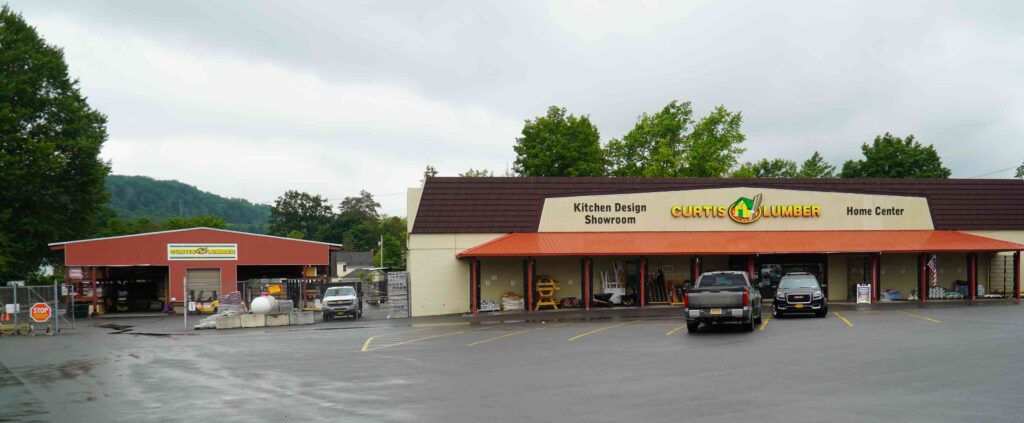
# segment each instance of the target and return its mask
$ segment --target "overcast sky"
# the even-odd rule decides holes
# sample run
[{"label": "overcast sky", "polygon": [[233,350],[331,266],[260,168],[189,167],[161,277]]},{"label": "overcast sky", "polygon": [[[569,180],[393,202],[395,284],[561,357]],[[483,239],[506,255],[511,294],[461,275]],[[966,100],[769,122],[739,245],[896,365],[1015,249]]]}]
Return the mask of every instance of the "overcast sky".
[{"label": "overcast sky", "polygon": [[[971,177],[1021,165],[1024,154],[1024,2],[797,2],[585,1],[547,2],[246,2],[176,1],[172,2],[14,1],[10,4],[51,43],[63,48],[71,71],[92,105],[109,116],[109,139],[103,152],[116,173],[178,180],[221,195],[269,203],[288,188],[340,198],[366,189],[377,195],[387,214],[405,215],[405,188],[418,185],[425,165],[434,164],[442,175],[454,175],[471,167],[504,171],[514,158],[512,146],[525,120],[544,113],[548,105],[562,105],[574,114],[589,114],[605,141],[625,135],[641,112],[655,112],[672,99],[691,100],[699,115],[718,104],[743,112],[747,151],[742,160],[778,157],[803,160],[816,149],[837,166],[860,155],[859,146],[881,133],[915,134],[922,143],[934,144],[954,177]],[[988,177],[1013,177],[1012,168]]]}]

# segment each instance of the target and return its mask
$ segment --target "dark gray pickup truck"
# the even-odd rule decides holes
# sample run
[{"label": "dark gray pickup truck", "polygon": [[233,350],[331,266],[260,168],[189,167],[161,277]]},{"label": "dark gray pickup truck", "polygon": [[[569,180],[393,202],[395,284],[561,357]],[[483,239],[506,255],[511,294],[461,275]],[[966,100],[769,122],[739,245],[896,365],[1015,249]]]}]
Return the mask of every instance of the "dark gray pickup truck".
[{"label": "dark gray pickup truck", "polygon": [[761,295],[757,289],[753,288],[746,273],[741,271],[704,272],[698,279],[694,286],[688,289],[684,295],[684,310],[688,332],[693,333],[698,331],[700,323],[737,322],[743,324],[746,331],[753,331],[754,327],[762,321]]}]

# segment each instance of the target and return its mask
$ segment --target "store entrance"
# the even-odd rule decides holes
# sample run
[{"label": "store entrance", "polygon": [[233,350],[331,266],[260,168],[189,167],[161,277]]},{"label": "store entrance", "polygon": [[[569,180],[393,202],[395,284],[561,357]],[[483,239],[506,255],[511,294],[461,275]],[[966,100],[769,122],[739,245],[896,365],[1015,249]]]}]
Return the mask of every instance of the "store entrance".
[{"label": "store entrance", "polygon": [[133,266],[131,267],[108,267],[103,270],[98,281],[97,308],[97,313],[135,313],[158,312],[164,311],[167,300],[168,276],[168,267],[154,266]]},{"label": "store entrance", "polygon": [[784,274],[797,272],[805,272],[814,275],[821,285],[826,297],[828,293],[827,270],[827,256],[823,254],[802,254],[798,255],[763,255],[755,258],[755,283],[759,288],[764,299],[773,299],[779,283]]}]

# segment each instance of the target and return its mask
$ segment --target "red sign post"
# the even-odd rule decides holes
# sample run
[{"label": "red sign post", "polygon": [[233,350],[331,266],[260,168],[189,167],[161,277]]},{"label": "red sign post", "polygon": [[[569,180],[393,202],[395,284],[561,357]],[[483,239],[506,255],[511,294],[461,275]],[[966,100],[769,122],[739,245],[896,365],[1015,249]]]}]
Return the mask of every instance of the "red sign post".
[{"label": "red sign post", "polygon": [[43,303],[36,303],[31,306],[30,312],[30,316],[35,322],[39,323],[43,323],[47,321],[51,318],[52,310],[49,304]]}]

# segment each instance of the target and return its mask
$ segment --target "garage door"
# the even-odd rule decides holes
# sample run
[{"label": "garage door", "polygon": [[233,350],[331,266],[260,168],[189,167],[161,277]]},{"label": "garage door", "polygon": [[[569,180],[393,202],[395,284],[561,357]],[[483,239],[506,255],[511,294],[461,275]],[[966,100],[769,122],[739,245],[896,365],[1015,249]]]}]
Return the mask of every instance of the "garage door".
[{"label": "garage door", "polygon": [[188,269],[187,274],[188,290],[194,293],[196,300],[207,300],[212,298],[212,293],[217,293],[219,298],[221,284],[220,269]]}]

